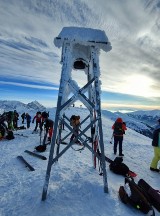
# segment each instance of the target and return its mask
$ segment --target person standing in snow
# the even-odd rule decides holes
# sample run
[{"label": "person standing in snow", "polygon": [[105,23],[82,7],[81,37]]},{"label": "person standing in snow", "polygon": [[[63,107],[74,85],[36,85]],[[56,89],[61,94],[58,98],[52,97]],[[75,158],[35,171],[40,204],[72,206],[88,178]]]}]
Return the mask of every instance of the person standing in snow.
[{"label": "person standing in snow", "polygon": [[32,121],[33,124],[35,119],[36,119],[36,125],[34,131],[36,132],[38,126],[38,124],[41,132],[42,130],[42,125],[43,119],[41,113],[42,112],[38,112],[37,111],[36,116],[35,115]]},{"label": "person standing in snow", "polygon": [[9,111],[7,114],[7,118],[8,128],[10,130],[14,130],[13,122],[14,116],[14,112],[13,111]]},{"label": "person standing in snow", "polygon": [[48,135],[48,141],[50,142],[52,137],[54,124],[54,121],[50,119],[47,117],[44,119],[44,125],[46,132],[46,138],[48,133],[49,137]]},{"label": "person standing in snow", "polygon": [[[71,137],[70,140],[70,142],[74,140],[72,139],[74,139],[78,136],[79,132],[80,122],[80,116],[78,116],[72,115],[70,119],[70,124],[73,128],[74,132]],[[78,140],[75,142],[78,144],[80,144],[80,141]]]},{"label": "person standing in snow", "polygon": [[21,116],[22,120],[22,124],[24,124],[25,114],[26,116],[25,111]]},{"label": "person standing in snow", "polygon": [[124,153],[123,155],[122,151],[123,135],[125,134],[125,130],[127,130],[126,126],[123,122],[122,118],[117,118],[117,119],[113,125],[112,127],[113,131],[114,141],[114,148],[113,148],[115,156],[117,152],[117,147],[119,143],[119,156],[124,156]]},{"label": "person standing in snow", "polygon": [[25,116],[25,117],[27,124],[27,128],[30,128],[31,117],[27,112]]},{"label": "person standing in snow", "polygon": [[13,119],[13,123],[14,129],[17,129],[18,127],[19,114],[18,113],[15,109],[14,111],[13,115],[14,113]]},{"label": "person standing in snow", "polygon": [[152,145],[154,149],[154,156],[150,165],[150,169],[151,171],[160,172],[160,169],[157,168],[158,164],[158,161],[160,161],[160,119],[158,120],[158,124],[155,128],[154,133],[153,131],[153,136]]}]

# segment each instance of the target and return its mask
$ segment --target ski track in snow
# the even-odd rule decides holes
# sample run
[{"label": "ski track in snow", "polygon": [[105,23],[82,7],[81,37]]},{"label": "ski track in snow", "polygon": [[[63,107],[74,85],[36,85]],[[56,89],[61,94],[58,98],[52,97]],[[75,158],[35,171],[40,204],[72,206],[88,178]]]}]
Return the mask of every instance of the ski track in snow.
[{"label": "ski track in snow", "polygon": [[[118,216],[122,215],[125,216],[145,215],[144,214],[135,209],[123,204],[119,199],[118,194],[119,185],[124,185],[124,177],[112,173],[109,169],[109,163],[106,162],[109,192],[107,195],[103,191],[103,177],[98,174],[98,168],[95,170],[92,165],[92,153],[86,148],[80,152],[72,150],[71,148],[61,157],[57,163],[53,164],[50,179],[47,198],[46,201],[41,201],[41,198],[48,160],[41,160],[25,153],[24,151],[27,150],[33,151],[35,146],[39,144],[40,138],[39,134],[31,134],[35,125],[31,123],[31,129],[17,131],[13,132],[30,136],[28,138],[16,135],[14,140],[0,142],[1,146],[0,159],[1,157],[0,170],[0,190],[1,194],[0,199],[0,216],[16,216],[20,215],[41,216],[82,216],[107,216],[105,215]],[[158,189],[159,187],[159,174],[153,173],[149,170],[150,163],[153,155],[153,151],[150,139],[129,129],[128,129],[124,137],[123,147],[124,157],[124,162],[128,165],[131,170],[135,171],[138,175],[135,179],[137,182],[141,177],[154,187]],[[109,144],[112,133],[111,127],[114,122],[102,116],[105,151],[106,156],[114,160],[115,156],[113,154],[113,144]],[[69,118],[73,113],[81,116],[81,121],[89,113],[84,109],[69,108],[66,112],[66,114]],[[18,155],[22,155],[35,169],[33,172],[29,171],[17,158]],[[48,158],[50,146],[47,146],[47,150],[41,154]],[[63,131],[62,135],[64,135],[68,132]],[[65,147],[65,145],[61,145],[61,149]],[[160,215],[156,210],[156,216]]]}]

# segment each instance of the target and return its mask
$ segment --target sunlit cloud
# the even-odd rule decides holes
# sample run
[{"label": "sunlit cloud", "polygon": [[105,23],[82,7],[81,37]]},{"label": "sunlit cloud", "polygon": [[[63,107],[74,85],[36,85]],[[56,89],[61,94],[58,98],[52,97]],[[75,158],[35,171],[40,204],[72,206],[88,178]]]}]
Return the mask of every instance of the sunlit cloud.
[{"label": "sunlit cloud", "polygon": [[160,96],[159,91],[159,89],[154,89],[153,87],[154,81],[149,77],[143,75],[131,74],[133,75],[123,76],[122,74],[122,76],[119,83],[111,82],[108,86],[104,87],[104,90],[108,91],[117,92],[117,89],[119,89],[119,91],[118,92],[121,93],[138,96],[146,97],[150,98],[155,97],[155,98]]},{"label": "sunlit cloud", "polygon": [[159,109],[159,106],[147,105],[130,104],[128,104],[122,103],[124,104],[117,103],[119,104],[113,103],[115,104],[107,103],[103,103],[102,101],[102,108],[105,109],[110,109],[112,110],[116,108],[116,109],[120,109],[121,110],[125,109],[129,108],[128,109],[133,111],[134,110],[140,110],[138,109],[143,110],[154,110]]}]

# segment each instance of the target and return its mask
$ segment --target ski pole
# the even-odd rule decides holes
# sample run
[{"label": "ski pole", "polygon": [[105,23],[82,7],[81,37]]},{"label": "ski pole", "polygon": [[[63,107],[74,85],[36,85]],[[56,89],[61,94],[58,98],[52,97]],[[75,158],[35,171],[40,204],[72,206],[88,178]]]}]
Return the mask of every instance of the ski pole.
[{"label": "ski pole", "polygon": [[112,134],[110,142],[111,145],[112,143],[112,142],[114,135]]}]

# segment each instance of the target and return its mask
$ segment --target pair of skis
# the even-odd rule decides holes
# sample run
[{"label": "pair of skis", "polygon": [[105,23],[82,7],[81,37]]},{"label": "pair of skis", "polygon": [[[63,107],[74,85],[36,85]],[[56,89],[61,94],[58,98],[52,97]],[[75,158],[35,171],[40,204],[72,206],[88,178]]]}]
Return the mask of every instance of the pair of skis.
[{"label": "pair of skis", "polygon": [[[23,163],[23,165],[24,163],[26,167],[31,171],[35,171],[35,170],[32,165],[25,160],[23,156],[20,155],[16,157]],[[26,154],[27,152],[28,154],[43,160],[47,160],[47,158],[45,156],[38,154],[37,153],[26,150],[25,149]]]}]

